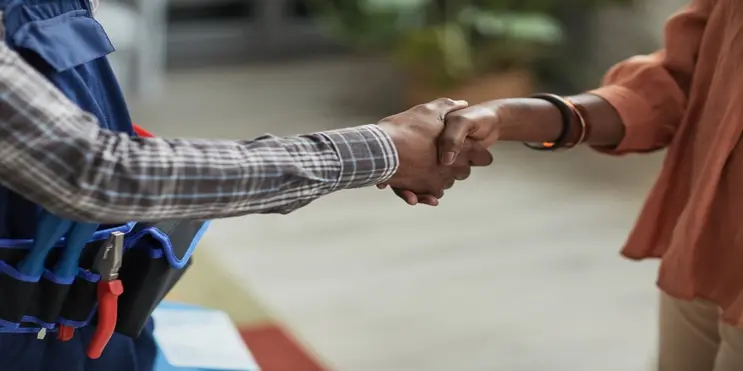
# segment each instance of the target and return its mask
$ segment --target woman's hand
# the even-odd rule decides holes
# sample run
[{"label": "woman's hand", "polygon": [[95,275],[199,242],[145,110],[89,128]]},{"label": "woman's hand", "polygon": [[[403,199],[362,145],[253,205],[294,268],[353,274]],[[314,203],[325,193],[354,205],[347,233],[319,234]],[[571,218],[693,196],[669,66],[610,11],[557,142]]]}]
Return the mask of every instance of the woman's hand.
[{"label": "woman's hand", "polygon": [[[461,159],[461,155],[470,144],[488,148],[499,141],[512,141],[532,143],[552,142],[559,137],[563,129],[562,117],[558,109],[551,103],[542,99],[526,98],[512,98],[495,100],[454,111],[446,116],[444,129],[438,139],[438,152],[441,164],[455,164]],[[598,96],[590,94],[581,94],[570,97],[571,101],[583,108],[585,121],[591,126],[585,139],[588,144],[611,148],[619,144],[625,134],[625,129],[620,116],[610,104]],[[395,193],[409,204],[423,203],[434,206],[438,204],[438,195],[418,195],[409,191],[394,189]]]},{"label": "woman's hand", "polygon": [[497,101],[493,101],[484,104],[476,105],[455,111],[446,116],[445,123],[445,128],[438,140],[440,161],[443,165],[451,165],[455,163],[457,158],[462,151],[472,147],[477,146],[487,149],[498,141],[499,137],[499,130],[498,130],[500,106]]}]

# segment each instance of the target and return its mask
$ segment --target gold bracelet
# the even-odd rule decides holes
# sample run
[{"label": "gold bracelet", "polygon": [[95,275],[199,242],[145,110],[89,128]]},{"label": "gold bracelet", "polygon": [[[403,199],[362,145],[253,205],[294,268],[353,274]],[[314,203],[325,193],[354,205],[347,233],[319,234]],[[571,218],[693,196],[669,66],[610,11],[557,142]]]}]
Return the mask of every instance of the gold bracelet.
[{"label": "gold bracelet", "polygon": [[569,98],[563,98],[566,103],[567,103],[571,110],[578,119],[580,126],[580,134],[578,140],[569,147],[570,148],[582,144],[585,140],[587,136],[587,122],[578,105]]}]

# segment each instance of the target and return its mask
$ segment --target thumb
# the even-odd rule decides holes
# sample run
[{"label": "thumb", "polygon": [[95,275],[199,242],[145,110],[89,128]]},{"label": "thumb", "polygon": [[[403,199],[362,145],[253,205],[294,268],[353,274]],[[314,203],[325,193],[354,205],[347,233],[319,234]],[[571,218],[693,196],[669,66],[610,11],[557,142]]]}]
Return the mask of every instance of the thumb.
[{"label": "thumb", "polygon": [[473,121],[464,119],[458,116],[454,117],[456,118],[447,119],[444,130],[438,139],[440,162],[444,165],[450,165],[454,163],[457,157],[464,147],[465,141],[467,138],[476,128]]}]

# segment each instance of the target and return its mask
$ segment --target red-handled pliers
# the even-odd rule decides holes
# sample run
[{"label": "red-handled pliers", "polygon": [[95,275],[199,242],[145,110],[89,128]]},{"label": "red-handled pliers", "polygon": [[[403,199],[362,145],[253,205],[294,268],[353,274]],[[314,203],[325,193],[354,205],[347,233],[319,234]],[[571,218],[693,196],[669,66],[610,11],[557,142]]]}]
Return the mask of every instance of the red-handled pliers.
[{"label": "red-handled pliers", "polygon": [[138,125],[134,124],[133,125],[134,131],[137,136],[147,138],[151,138],[155,136],[149,132]]},{"label": "red-handled pliers", "polygon": [[96,263],[95,270],[101,275],[101,279],[98,284],[97,288],[98,306],[98,320],[97,325],[87,349],[87,354],[89,358],[96,359],[100,357],[103,351],[110,340],[116,328],[118,307],[118,297],[122,294],[124,289],[122,283],[118,278],[123,256],[124,233],[120,232],[113,232],[106,241],[99,251]]},{"label": "red-handled pliers", "polygon": [[[61,341],[68,341],[72,339],[74,335],[75,329],[71,327],[64,325],[60,324],[58,328],[58,339]],[[136,124],[133,124],[133,128],[136,135],[140,137],[149,138],[155,137],[154,135]],[[123,292],[123,287],[119,290],[116,286],[121,286],[120,282],[115,284],[119,280],[116,280],[107,284],[107,290],[116,292],[118,290]],[[101,283],[98,288],[98,295],[100,301],[101,292],[103,283]],[[99,328],[100,326],[100,312],[99,314]],[[113,304],[117,306],[117,301]],[[116,321],[114,317],[114,326]],[[109,297],[107,295],[103,297]],[[102,345],[105,347],[105,344]],[[116,270],[118,271],[118,267]]]}]

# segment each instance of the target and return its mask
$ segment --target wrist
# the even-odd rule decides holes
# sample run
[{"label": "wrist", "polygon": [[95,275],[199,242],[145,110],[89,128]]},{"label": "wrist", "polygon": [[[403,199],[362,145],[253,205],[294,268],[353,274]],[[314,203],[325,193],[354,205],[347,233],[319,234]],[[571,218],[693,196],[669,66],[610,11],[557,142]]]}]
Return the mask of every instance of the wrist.
[{"label": "wrist", "polygon": [[[529,143],[552,142],[559,137],[563,129],[563,120],[559,109],[551,103],[542,99],[526,98],[517,98],[493,101],[485,104],[497,105],[497,113],[495,117],[499,136],[497,140],[506,141],[516,141]],[[611,105],[599,96],[591,94],[581,94],[569,97],[570,101],[579,106],[586,122],[590,128],[584,142],[592,145],[613,146],[620,142],[624,135],[624,126],[619,116]]]},{"label": "wrist", "polygon": [[535,143],[555,141],[562,133],[562,117],[560,111],[551,103],[542,99],[528,98],[515,98],[496,101],[492,103],[498,102],[497,112],[495,116],[499,141],[531,142]]}]

